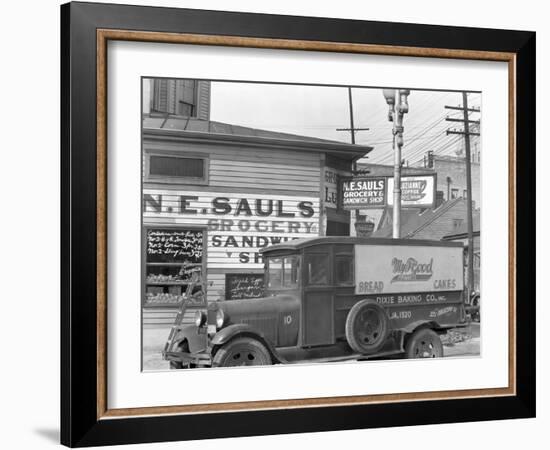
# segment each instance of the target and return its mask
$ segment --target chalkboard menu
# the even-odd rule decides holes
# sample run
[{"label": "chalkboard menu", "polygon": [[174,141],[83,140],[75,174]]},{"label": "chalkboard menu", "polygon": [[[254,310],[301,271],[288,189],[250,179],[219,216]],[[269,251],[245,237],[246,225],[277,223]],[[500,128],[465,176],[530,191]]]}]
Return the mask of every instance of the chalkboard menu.
[{"label": "chalkboard menu", "polygon": [[147,262],[156,263],[181,263],[179,262],[199,263],[202,261],[203,237],[202,231],[198,230],[157,229],[149,229],[147,232],[146,247],[147,245]]},{"label": "chalkboard menu", "polygon": [[264,275],[255,273],[241,273],[237,274],[226,274],[226,300],[250,298],[258,298],[264,296]]}]

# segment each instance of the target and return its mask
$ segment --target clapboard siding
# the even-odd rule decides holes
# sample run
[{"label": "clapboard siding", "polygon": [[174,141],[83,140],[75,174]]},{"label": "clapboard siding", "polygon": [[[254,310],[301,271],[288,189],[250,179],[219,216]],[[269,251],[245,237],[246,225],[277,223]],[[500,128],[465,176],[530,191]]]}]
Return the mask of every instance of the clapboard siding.
[{"label": "clapboard siding", "polygon": [[166,141],[153,141],[145,140],[144,145],[144,151],[175,152],[182,155],[188,153],[209,155],[211,159],[221,159],[239,161],[252,163],[252,162],[280,164],[286,166],[290,166],[295,163],[301,165],[320,168],[320,153],[289,150],[280,150],[260,149],[235,145],[204,144],[200,144],[192,142],[180,142],[176,140]]},{"label": "clapboard siding", "polygon": [[223,147],[216,145],[202,145],[173,142],[166,143],[150,142],[145,145],[146,152],[175,152],[208,158],[208,183],[209,187],[253,189],[259,187],[269,191],[288,190],[290,185],[298,188],[297,195],[301,191],[319,192],[321,183],[320,155],[316,153],[301,152],[285,150],[277,151],[260,151],[253,149],[237,147]]},{"label": "clapboard siding", "polygon": [[[165,308],[155,307],[153,308],[144,308],[143,313],[143,325],[152,327],[155,326],[170,326],[174,323],[176,316],[179,311],[179,307],[169,307]],[[182,323],[184,325],[190,324],[194,323],[194,317],[196,308],[186,310]]]},{"label": "clapboard siding", "polygon": [[216,273],[208,272],[208,279],[209,285],[207,288],[207,297],[208,301],[213,301],[225,298],[225,274],[220,273]]}]

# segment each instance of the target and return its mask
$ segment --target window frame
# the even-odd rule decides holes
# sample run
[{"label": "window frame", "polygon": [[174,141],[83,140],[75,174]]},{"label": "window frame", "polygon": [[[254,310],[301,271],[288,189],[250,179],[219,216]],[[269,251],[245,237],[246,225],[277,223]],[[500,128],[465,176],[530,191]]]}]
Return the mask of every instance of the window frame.
[{"label": "window frame", "polygon": [[[336,253],[334,256],[334,286],[342,286],[349,287],[355,285],[355,259],[354,254],[350,253]],[[339,280],[338,275],[337,269],[339,265],[337,260],[340,258],[349,258],[351,262],[350,272],[351,278],[349,281],[343,281]]]},{"label": "window frame", "polygon": [[[305,281],[304,279],[305,286],[314,287],[326,287],[331,286],[333,281],[332,278],[331,252],[329,251],[310,252],[304,254],[304,261]],[[326,283],[312,283],[310,279],[310,275],[308,267],[308,258],[313,257],[318,257],[320,256],[326,257],[327,262],[326,273]]]},{"label": "window frame", "polygon": [[[210,160],[209,155],[198,153],[189,153],[181,154],[180,152],[172,151],[149,150],[145,150],[144,167],[144,182],[193,185],[209,185],[209,174]],[[199,159],[203,161],[203,177],[189,177],[162,175],[150,174],[150,160],[152,156],[170,157],[184,159]]]},{"label": "window frame", "polygon": [[[264,285],[266,290],[273,290],[277,291],[284,290],[295,290],[300,288],[302,279],[301,272],[302,256],[299,254],[291,254],[287,255],[277,255],[271,256],[266,259],[266,267]],[[290,286],[285,286],[285,265],[284,260],[287,258],[295,258],[297,261],[297,273],[296,271],[297,278],[296,283]],[[280,283],[278,286],[270,287],[271,279],[271,261],[277,259],[281,259],[281,274]]]},{"label": "window frame", "polygon": [[450,192],[450,196],[451,196],[450,200],[454,200],[458,198],[459,198],[460,193],[460,189],[458,188],[451,188]]}]

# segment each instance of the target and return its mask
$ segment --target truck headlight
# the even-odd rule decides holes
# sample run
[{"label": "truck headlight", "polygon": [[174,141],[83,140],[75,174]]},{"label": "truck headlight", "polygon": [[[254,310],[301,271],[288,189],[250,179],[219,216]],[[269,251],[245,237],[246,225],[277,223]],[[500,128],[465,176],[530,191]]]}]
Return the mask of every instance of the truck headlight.
[{"label": "truck headlight", "polygon": [[194,321],[196,326],[199,328],[201,327],[206,323],[207,317],[204,311],[200,310],[197,310],[195,314]]},{"label": "truck headlight", "polygon": [[218,329],[222,328],[225,323],[226,319],[226,316],[223,310],[224,309],[218,309],[216,313],[216,325]]}]

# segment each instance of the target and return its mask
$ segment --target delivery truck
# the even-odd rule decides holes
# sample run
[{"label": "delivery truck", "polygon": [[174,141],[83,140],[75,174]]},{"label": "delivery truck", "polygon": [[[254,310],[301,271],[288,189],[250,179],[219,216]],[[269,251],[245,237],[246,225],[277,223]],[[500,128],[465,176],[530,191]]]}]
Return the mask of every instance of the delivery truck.
[{"label": "delivery truck", "polygon": [[213,302],[204,310],[197,311],[194,325],[183,326],[175,325],[163,353],[172,368],[215,367],[333,361],[401,356],[409,358],[434,358],[443,356],[441,337],[451,329],[466,326],[463,247],[461,242],[343,237],[317,237],[289,241],[263,249],[265,293],[261,298],[230,300]]}]

